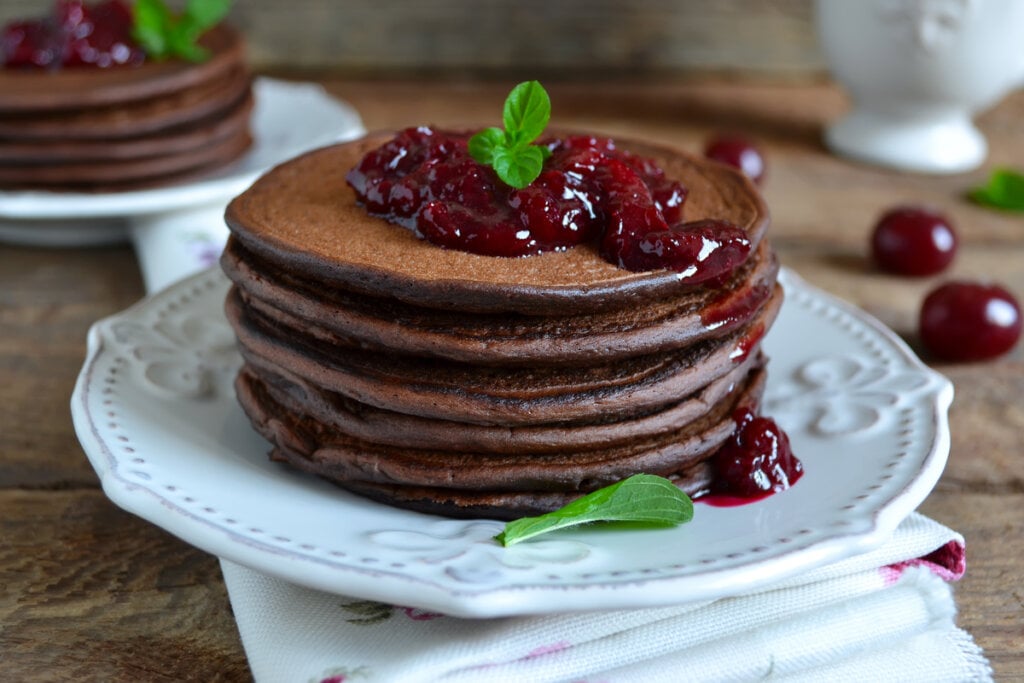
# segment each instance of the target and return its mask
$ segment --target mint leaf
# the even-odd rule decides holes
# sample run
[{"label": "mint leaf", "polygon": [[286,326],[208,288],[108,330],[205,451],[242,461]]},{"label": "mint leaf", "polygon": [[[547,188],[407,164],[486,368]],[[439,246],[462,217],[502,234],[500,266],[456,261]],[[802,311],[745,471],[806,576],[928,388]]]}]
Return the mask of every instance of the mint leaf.
[{"label": "mint leaf", "polygon": [[1015,211],[1024,211],[1024,175],[1011,169],[1000,168],[993,171],[986,185],[972,189],[969,193],[969,197],[978,204],[1000,209]]},{"label": "mint leaf", "polygon": [[515,148],[499,147],[495,149],[492,164],[495,171],[501,180],[510,186],[521,189],[527,186],[540,175],[545,157],[538,146],[529,146],[522,148]]},{"label": "mint leaf", "polygon": [[492,127],[479,132],[470,139],[468,143],[468,149],[472,157],[481,164],[489,165],[493,164],[496,149],[505,147],[505,133],[500,128]]},{"label": "mint leaf", "polygon": [[693,516],[693,504],[689,497],[670,481],[662,477],[644,474],[638,474],[589,494],[572,502],[560,509],[537,517],[524,518],[507,523],[503,532],[494,538],[505,547],[551,531],[594,522],[631,522],[653,527],[671,527],[690,521]]},{"label": "mint leaf", "polygon": [[515,86],[507,98],[504,106],[503,121],[506,131],[511,137],[511,141],[514,146],[529,144],[542,134],[550,119],[551,107],[550,98],[541,84],[536,81],[526,81]]},{"label": "mint leaf", "polygon": [[134,24],[132,33],[133,37],[148,55],[158,58],[162,58],[168,54],[168,42],[166,36],[172,22],[169,10],[161,0],[137,0],[133,8],[133,16]]},{"label": "mint leaf", "polygon": [[181,22],[172,28],[167,35],[169,50],[171,54],[192,62],[201,62],[209,57],[209,51],[197,44],[198,33],[192,27],[185,22]]},{"label": "mint leaf", "polygon": [[504,130],[492,127],[479,132],[468,141],[469,154],[479,163],[491,166],[502,181],[518,190],[526,187],[540,175],[544,161],[552,154],[547,147],[530,144],[542,134],[550,118],[551,107],[549,96],[538,81],[528,81],[519,84],[511,91],[505,102],[503,114]]},{"label": "mint leaf", "polygon": [[217,24],[226,16],[233,0],[187,0],[183,20],[191,25],[194,30],[201,32]]},{"label": "mint leaf", "polygon": [[197,62],[209,58],[209,51],[197,43],[203,32],[221,20],[230,8],[231,0],[188,0],[184,11],[180,16],[174,15],[163,0],[137,0],[133,8],[133,36],[149,57],[159,60],[175,57]]}]

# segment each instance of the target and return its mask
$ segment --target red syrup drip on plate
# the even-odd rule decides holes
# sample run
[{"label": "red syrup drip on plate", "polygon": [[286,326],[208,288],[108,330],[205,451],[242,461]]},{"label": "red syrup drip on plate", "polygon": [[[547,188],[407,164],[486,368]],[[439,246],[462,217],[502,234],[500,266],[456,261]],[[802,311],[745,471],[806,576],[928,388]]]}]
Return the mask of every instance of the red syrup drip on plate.
[{"label": "red syrup drip on plate", "polygon": [[773,419],[756,416],[749,408],[739,408],[733,414],[736,430],[711,459],[714,477],[710,490],[706,495],[696,497],[695,501],[718,507],[732,507],[752,503],[789,488],[799,480],[803,473],[802,463],[793,455],[788,437]]},{"label": "red syrup drip on plate", "polygon": [[707,493],[693,499],[693,503],[701,503],[712,507],[725,508],[738,507],[748,505],[770,497],[775,492],[770,492],[759,495],[750,497],[743,497],[731,495],[714,493]]},{"label": "red syrup drip on plate", "polygon": [[746,231],[723,220],[710,219],[682,222],[682,210],[688,191],[653,162],[620,149],[610,139],[585,136],[572,136],[543,142],[552,153],[538,178],[526,188],[516,189],[504,184],[490,167],[475,162],[466,148],[469,134],[436,131],[425,127],[403,130],[395,138],[367,154],[347,175],[347,182],[370,213],[415,231],[419,236],[441,247],[492,256],[514,257],[564,250],[581,243],[597,241],[602,258],[632,272],[665,268],[677,272],[681,280],[696,283],[721,281],[747,259],[751,246]]}]

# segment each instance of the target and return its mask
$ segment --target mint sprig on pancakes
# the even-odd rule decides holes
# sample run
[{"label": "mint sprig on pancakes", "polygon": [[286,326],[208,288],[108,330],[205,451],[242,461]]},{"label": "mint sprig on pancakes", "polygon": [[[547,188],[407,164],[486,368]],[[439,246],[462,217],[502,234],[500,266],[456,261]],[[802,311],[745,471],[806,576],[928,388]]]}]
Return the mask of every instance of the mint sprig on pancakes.
[{"label": "mint sprig on pancakes", "polygon": [[536,80],[521,82],[511,91],[504,104],[503,117],[504,130],[496,127],[486,128],[475,135],[468,141],[468,149],[472,157],[479,163],[492,167],[503,182],[518,189],[526,187],[540,175],[544,160],[550,156],[550,150],[546,146],[532,144],[543,132],[550,120],[551,110],[550,98],[541,84]]},{"label": "mint sprig on pancakes", "polygon": [[162,0],[137,0],[133,8],[134,27],[133,36],[149,57],[158,60],[176,57],[199,63],[209,58],[209,51],[197,43],[204,32],[222,20],[229,11],[232,0],[188,0],[181,14],[174,14]]}]

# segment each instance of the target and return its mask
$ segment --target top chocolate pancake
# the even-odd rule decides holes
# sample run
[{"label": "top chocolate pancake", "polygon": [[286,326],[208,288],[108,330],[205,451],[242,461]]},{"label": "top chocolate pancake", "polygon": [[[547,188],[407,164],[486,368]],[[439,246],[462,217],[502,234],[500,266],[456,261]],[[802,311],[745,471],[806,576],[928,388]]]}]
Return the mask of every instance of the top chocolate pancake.
[{"label": "top chocolate pancake", "polygon": [[71,68],[53,71],[0,69],[0,113],[7,113],[40,110],[76,109],[86,107],[119,105],[181,91],[205,82],[222,78],[242,64],[244,53],[244,43],[239,33],[222,24],[206,33],[199,42],[212,53],[210,58],[198,64],[181,60],[147,61],[141,65],[100,69]]},{"label": "top chocolate pancake", "polygon": [[[392,134],[379,134],[310,152],[273,169],[229,205],[225,218],[235,237],[247,249],[272,266],[341,289],[435,308],[485,312],[511,311],[528,314],[559,315],[642,302],[696,288],[669,270],[630,272],[600,258],[595,245],[583,244],[565,251],[518,258],[485,256],[441,248],[416,237],[411,231],[367,214],[345,182],[346,173],[368,152],[386,142]],[[690,190],[684,213],[686,220],[713,218],[728,220],[746,230],[756,248],[769,222],[767,206],[750,181],[734,169],[669,148],[617,139],[618,147],[655,160],[669,176],[679,180]]]}]

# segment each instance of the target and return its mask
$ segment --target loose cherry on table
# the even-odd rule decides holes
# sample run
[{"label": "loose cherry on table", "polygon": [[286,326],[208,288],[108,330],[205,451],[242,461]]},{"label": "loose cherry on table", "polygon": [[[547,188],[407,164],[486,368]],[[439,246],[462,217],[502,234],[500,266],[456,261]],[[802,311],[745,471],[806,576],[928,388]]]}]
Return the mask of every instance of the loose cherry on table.
[{"label": "loose cherry on table", "polygon": [[938,212],[924,207],[902,206],[887,211],[876,224],[872,234],[871,243],[872,256],[882,270],[896,274],[912,276],[925,276],[941,272],[953,261],[958,245],[957,236],[949,220]]},{"label": "loose cherry on table", "polygon": [[475,162],[467,150],[468,134],[437,131],[423,127],[401,131],[395,138],[367,154],[346,178],[369,212],[417,231],[423,238],[442,247],[493,256],[519,256],[564,250],[580,243],[596,241],[605,260],[632,271],[666,268],[681,273],[679,278],[695,284],[725,278],[748,257],[751,245],[746,231],[723,220],[682,221],[687,189],[651,161],[618,148],[611,139],[586,136],[572,136],[544,141],[551,153],[539,177],[525,188],[516,189],[504,184],[490,167]]},{"label": "loose cherry on table", "polygon": [[985,360],[997,357],[1009,351],[1020,338],[1022,329],[1021,310],[1016,298],[1000,285],[957,281],[944,284],[932,291],[924,300],[920,314],[919,326],[921,341],[930,353],[938,359],[957,362]]},{"label": "loose cherry on table", "polygon": [[740,170],[758,185],[762,182],[766,168],[764,157],[758,147],[750,140],[738,135],[718,135],[708,141],[704,150],[705,157],[730,165]]}]

